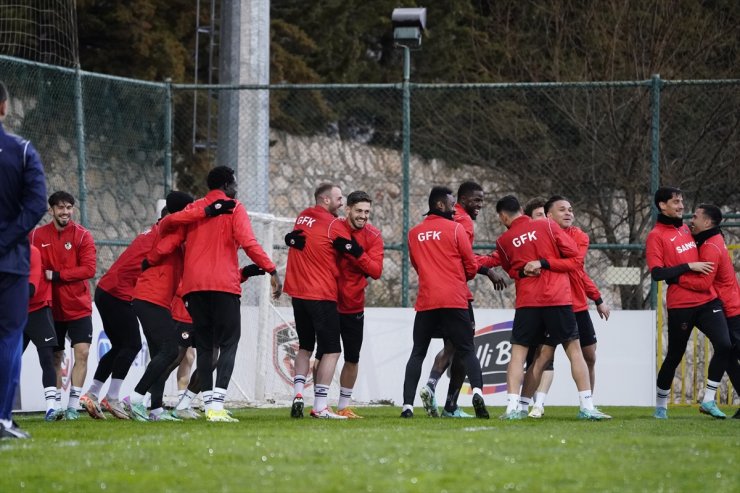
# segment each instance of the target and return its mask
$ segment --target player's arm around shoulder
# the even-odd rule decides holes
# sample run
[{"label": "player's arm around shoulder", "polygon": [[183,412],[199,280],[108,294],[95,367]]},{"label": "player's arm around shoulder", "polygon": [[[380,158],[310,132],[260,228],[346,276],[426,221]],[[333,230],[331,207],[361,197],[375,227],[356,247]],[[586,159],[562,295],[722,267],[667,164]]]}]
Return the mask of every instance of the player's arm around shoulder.
[{"label": "player's arm around shoulder", "polygon": [[384,244],[380,230],[370,225],[366,225],[364,229],[368,230],[363,232],[365,240],[364,251],[357,261],[360,267],[366,275],[376,280],[380,278],[382,274],[384,257]]},{"label": "player's arm around shoulder", "polygon": [[456,224],[455,226],[454,233],[459,253],[462,259],[466,279],[469,280],[473,279],[476,275],[478,270],[478,266],[468,235],[463,226]]},{"label": "player's arm around shoulder", "polygon": [[79,243],[77,247],[77,266],[59,270],[59,280],[69,282],[81,281],[93,278],[96,271],[96,250],[92,234],[87,230],[78,225],[74,225],[82,231]]}]

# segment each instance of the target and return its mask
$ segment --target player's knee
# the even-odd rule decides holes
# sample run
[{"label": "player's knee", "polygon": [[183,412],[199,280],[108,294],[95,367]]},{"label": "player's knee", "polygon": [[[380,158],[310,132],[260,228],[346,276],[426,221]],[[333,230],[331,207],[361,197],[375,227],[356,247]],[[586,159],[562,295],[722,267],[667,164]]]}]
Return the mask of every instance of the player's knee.
[{"label": "player's knee", "polygon": [[75,365],[79,361],[82,363],[86,364],[90,352],[89,345],[86,345],[81,347],[77,345],[74,349],[75,361]]}]

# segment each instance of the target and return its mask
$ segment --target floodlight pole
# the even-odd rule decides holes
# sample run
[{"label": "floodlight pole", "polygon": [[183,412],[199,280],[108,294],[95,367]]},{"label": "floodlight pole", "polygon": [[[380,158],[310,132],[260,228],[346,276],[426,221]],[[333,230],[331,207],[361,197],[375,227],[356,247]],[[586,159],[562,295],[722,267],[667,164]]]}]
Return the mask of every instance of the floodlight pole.
[{"label": "floodlight pole", "polygon": [[410,264],[408,240],[408,235],[410,227],[409,220],[410,166],[410,141],[411,137],[410,122],[410,48],[407,46],[402,46],[403,50],[403,83],[402,87],[403,95],[403,117],[402,137],[403,141],[402,148],[402,185],[403,205],[402,274],[401,285],[402,293],[401,302],[403,307],[409,306],[409,298],[408,294],[409,284],[409,268]]}]

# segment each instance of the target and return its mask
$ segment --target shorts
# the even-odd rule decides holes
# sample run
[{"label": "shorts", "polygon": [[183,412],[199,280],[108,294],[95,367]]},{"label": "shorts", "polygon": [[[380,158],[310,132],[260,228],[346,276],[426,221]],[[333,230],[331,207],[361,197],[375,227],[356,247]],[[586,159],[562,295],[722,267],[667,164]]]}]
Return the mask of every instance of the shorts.
[{"label": "shorts", "polygon": [[[339,313],[340,331],[344,361],[350,363],[358,363],[363,339],[364,319],[364,312],[349,314]],[[321,352],[317,351],[315,358],[319,361],[323,355]]]},{"label": "shorts", "polygon": [[516,308],[512,330],[511,343],[528,347],[544,344],[551,346],[555,346],[578,338],[578,328],[571,304],[561,306],[531,307]]},{"label": "shorts", "polygon": [[588,310],[576,312],[575,316],[578,328],[578,333],[581,347],[585,347],[596,344],[597,340],[593,323]]},{"label": "shorts", "polygon": [[63,351],[66,337],[68,336],[71,342],[72,347],[81,343],[92,344],[93,329],[91,316],[87,316],[76,320],[68,321],[55,321],[54,323],[58,344],[54,351]]},{"label": "shorts", "polygon": [[28,314],[28,319],[27,324],[24,330],[24,337],[31,341],[37,348],[42,347],[57,347],[58,345],[56,332],[52,316],[51,309],[48,305]]},{"label": "shorts", "polygon": [[182,322],[176,321],[175,328],[177,338],[179,346],[184,348],[195,347],[195,333],[193,324]]},{"label": "shorts", "polygon": [[306,300],[292,297],[292,302],[294,314],[296,331],[299,339],[299,348],[312,353],[316,343],[318,353],[323,354],[341,353],[339,315],[337,311],[337,303],[333,301],[321,300]]},{"label": "shorts", "polygon": [[442,338],[451,343],[457,352],[463,353],[467,351],[474,351],[474,334],[470,319],[469,309],[443,308],[424,311],[418,311],[414,319],[413,336],[415,345],[420,341],[430,340],[436,338]]}]

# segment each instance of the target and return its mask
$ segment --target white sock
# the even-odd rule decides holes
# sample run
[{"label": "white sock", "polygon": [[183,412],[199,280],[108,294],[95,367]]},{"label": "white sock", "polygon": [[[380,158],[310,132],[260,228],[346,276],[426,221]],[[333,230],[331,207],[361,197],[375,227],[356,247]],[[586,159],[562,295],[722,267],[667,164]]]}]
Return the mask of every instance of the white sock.
[{"label": "white sock", "polygon": [[472,389],[473,395],[477,395],[475,394],[482,396],[482,392],[481,389],[476,387]]},{"label": "white sock", "polygon": [[4,428],[11,428],[12,426],[12,420],[8,420],[0,419],[0,424],[2,424]]},{"label": "white sock", "polygon": [[129,398],[131,403],[134,404],[140,404],[144,403],[145,397],[145,395],[137,393],[136,391],[135,391],[131,393]]},{"label": "white sock", "polygon": [[150,415],[154,415],[156,417],[161,416],[159,415],[163,414],[164,410],[162,407],[158,407],[160,408],[153,409],[150,411]]},{"label": "white sock", "polygon": [[213,390],[208,390],[207,391],[203,391],[202,394],[203,402],[206,413],[207,412],[212,409]]},{"label": "white sock", "polygon": [[704,396],[702,402],[702,403],[709,402],[715,400],[717,390],[721,382],[717,382],[708,380],[707,383]]},{"label": "white sock", "polygon": [[60,410],[62,409],[61,400],[62,392],[61,388],[56,388],[55,399],[55,409]]},{"label": "white sock", "polygon": [[349,406],[353,390],[352,388],[340,387],[340,396],[338,402],[337,409],[340,410],[344,409]]},{"label": "white sock", "polygon": [[591,390],[584,391],[578,391],[579,398],[580,408],[585,409],[590,411],[594,409]]},{"label": "white sock", "polygon": [[44,390],[45,399],[47,411],[52,409],[56,409],[56,387],[45,387]]},{"label": "white sock", "polygon": [[328,396],[329,386],[325,385],[315,384],[314,389],[314,404],[313,409],[317,411],[321,411],[325,409],[328,405]]},{"label": "white sock", "polygon": [[302,394],[304,390],[305,380],[306,382],[306,376],[304,375],[295,375],[294,380],[294,395]]},{"label": "white sock", "polygon": [[519,403],[520,397],[518,394],[507,394],[507,408],[506,412],[507,414],[514,411],[517,411],[519,407]]},{"label": "white sock", "polygon": [[670,389],[663,389],[657,388],[656,399],[656,407],[663,408],[667,408],[668,400],[670,393]]},{"label": "white sock", "polygon": [[120,399],[120,390],[124,379],[117,379],[113,378],[115,379],[111,379],[111,382],[107,392],[107,397],[111,399],[116,401]]},{"label": "white sock", "polygon": [[409,404],[404,404],[402,408],[402,412],[407,410],[411,410],[413,413],[413,406]]},{"label": "white sock", "polygon": [[88,391],[88,393],[95,397],[96,398],[98,398],[103,385],[105,383],[94,379]]},{"label": "white sock", "polygon": [[188,389],[179,389],[178,392],[178,402],[180,401],[187,390]]},{"label": "white sock", "polygon": [[188,390],[187,389],[180,399],[176,407],[176,410],[183,410],[187,409],[191,407],[191,403],[196,394]]},{"label": "white sock", "polygon": [[521,396],[519,400],[519,410],[522,411],[528,412],[529,411],[529,407],[531,406],[533,402],[532,398]]},{"label": "white sock", "polygon": [[226,389],[215,387],[213,390],[212,398],[211,409],[215,411],[222,411],[224,408],[225,394],[226,396]]},{"label": "white sock", "polygon": [[547,393],[545,392],[536,392],[535,395],[535,402],[534,404],[535,406],[544,408],[547,395]]},{"label": "white sock", "polygon": [[70,392],[68,404],[67,408],[78,409],[79,407],[79,399],[82,392],[82,387],[76,387],[72,386]]}]

